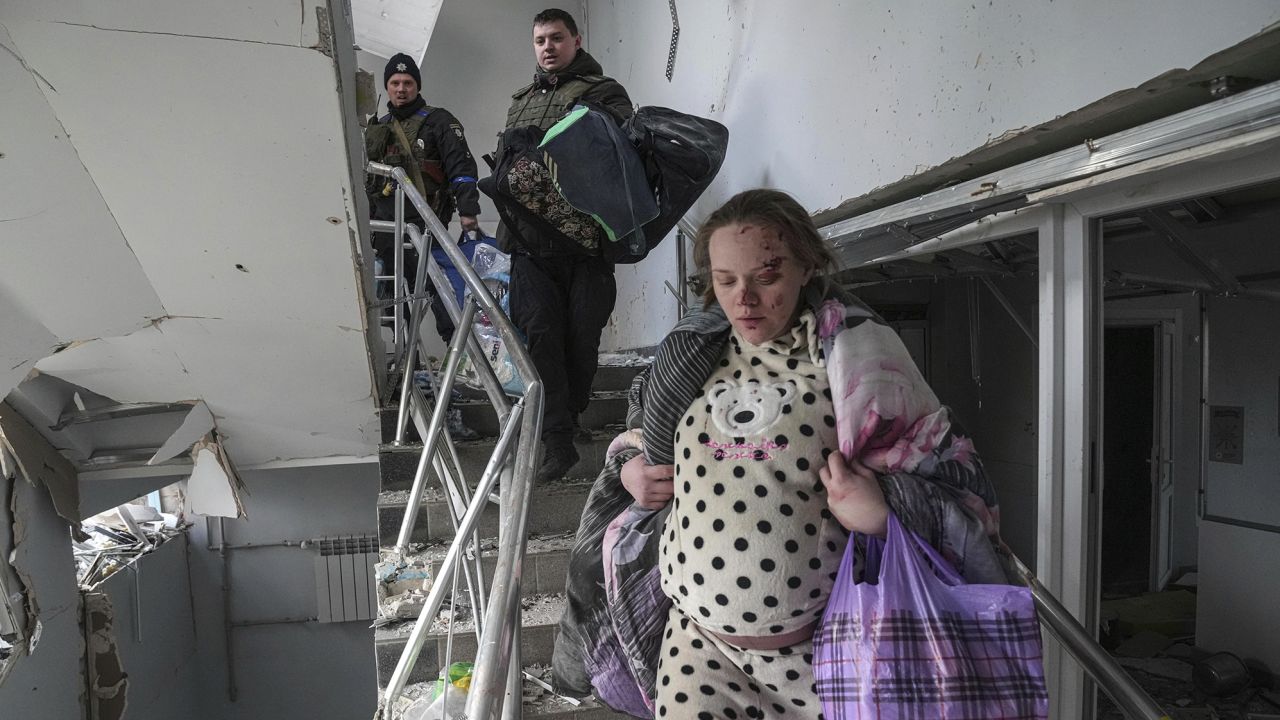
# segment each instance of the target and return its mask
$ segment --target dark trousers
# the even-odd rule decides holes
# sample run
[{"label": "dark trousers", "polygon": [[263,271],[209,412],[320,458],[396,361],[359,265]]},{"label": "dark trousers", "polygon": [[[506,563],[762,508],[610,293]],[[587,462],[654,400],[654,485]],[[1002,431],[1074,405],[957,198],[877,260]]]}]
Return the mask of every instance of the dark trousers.
[{"label": "dark trousers", "polygon": [[612,312],[617,294],[612,264],[597,257],[575,256],[540,258],[515,253],[512,257],[510,305],[513,322],[525,336],[531,357],[544,385],[543,439],[548,443],[572,443],[572,421],[588,404],[592,382],[597,369],[599,345],[602,331]]}]

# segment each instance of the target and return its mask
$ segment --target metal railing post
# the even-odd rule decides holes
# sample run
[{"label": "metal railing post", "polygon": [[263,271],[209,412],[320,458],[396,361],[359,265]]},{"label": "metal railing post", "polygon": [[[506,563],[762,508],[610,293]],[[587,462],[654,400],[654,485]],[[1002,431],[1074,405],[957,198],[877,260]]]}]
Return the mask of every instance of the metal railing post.
[{"label": "metal railing post", "polygon": [[[405,220],[405,197],[402,184],[397,183],[394,198],[394,219],[395,225],[393,241],[393,274],[395,278],[392,282],[391,299],[399,298],[402,292],[401,281],[404,277],[404,259],[403,244]],[[403,312],[402,303],[397,302],[392,305],[393,313],[393,336],[395,340],[395,355],[398,363],[402,357],[403,349],[401,342],[402,334]]]},{"label": "metal railing post", "polygon": [[[436,390],[437,397],[426,436],[422,437],[424,448],[417,469],[395,549],[402,555],[407,554],[410,539],[425,489],[425,478],[430,458],[435,452],[443,426],[450,392],[460,359],[460,348],[467,333],[458,332],[455,336],[451,345],[451,355],[444,372],[444,379]],[[475,305],[469,303],[462,313],[463,326],[468,328],[476,310]],[[406,382],[412,382],[412,376],[410,372]]]},{"label": "metal railing post", "polygon": [[[518,638],[519,592],[532,479],[537,459],[542,418],[543,390],[540,379],[517,332],[441,222],[407,178],[403,170],[378,163],[368,163],[369,173],[393,178],[402,197],[415,207],[470,291],[470,302],[459,308],[450,285],[415,226],[403,224],[402,208],[397,214],[397,223],[371,221],[372,230],[395,232],[399,258],[403,256],[404,232],[420,254],[419,279],[423,257],[427,264],[427,273],[457,328],[429,422],[424,420],[426,403],[410,386],[407,391],[424,444],[397,546],[401,554],[408,550],[408,537],[422,497],[428,468],[434,463],[446,484],[447,461],[457,456],[442,425],[447,399],[457,374],[464,346],[470,355],[503,429],[494,452],[457,528],[452,542],[380,705],[389,712],[402,691],[453,577],[463,550],[474,540],[479,514],[488,503],[493,486],[501,478],[503,486],[500,502],[499,546],[494,585],[487,606],[478,608],[477,624],[482,626],[471,694],[468,699],[468,715],[489,718],[496,698],[499,707],[510,680],[518,692],[520,672],[518,649],[512,665],[513,636]],[[471,329],[476,312],[484,312],[506,346],[525,386],[523,396],[513,408]],[[402,365],[406,384],[412,382],[413,354],[423,348],[422,333],[410,331],[407,344],[397,347],[397,359]],[[397,284],[403,281],[403,259],[396,267]],[[404,342],[406,334],[396,327],[397,343]],[[420,311],[412,321],[416,324],[422,320]]]}]

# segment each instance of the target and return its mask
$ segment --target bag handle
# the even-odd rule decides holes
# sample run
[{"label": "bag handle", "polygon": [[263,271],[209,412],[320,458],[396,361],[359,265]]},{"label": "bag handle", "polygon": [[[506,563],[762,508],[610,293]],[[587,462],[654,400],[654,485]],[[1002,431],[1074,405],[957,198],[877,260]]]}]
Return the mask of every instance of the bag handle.
[{"label": "bag handle", "polygon": [[[889,512],[888,525],[885,543],[884,560],[881,571],[883,577],[884,568],[891,565],[898,569],[917,573],[924,579],[929,579],[950,586],[965,585],[965,580],[938,551],[917,534],[905,528],[894,512]],[[910,557],[907,553],[915,553],[915,558]]]}]

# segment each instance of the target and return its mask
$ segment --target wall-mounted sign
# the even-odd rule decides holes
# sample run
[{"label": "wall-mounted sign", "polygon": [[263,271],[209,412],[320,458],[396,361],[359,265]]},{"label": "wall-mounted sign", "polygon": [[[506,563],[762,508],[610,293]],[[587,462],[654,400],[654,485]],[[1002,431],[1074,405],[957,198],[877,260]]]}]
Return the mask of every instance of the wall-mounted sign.
[{"label": "wall-mounted sign", "polygon": [[1210,461],[1237,464],[1243,464],[1244,422],[1244,408],[1239,406],[1211,406],[1209,422],[1209,457]]}]

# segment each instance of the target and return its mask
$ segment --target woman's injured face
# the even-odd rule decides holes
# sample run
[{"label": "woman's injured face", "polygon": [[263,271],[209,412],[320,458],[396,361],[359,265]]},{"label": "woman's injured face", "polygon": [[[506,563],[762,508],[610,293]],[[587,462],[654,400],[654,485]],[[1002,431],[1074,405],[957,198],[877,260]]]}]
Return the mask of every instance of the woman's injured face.
[{"label": "woman's injured face", "polygon": [[716,299],[724,310],[735,330],[748,342],[759,345],[781,336],[791,328],[795,320],[801,290],[813,275],[813,269],[801,267],[784,238],[774,228],[751,224],[731,224],[713,231],[709,242],[710,278]]}]

